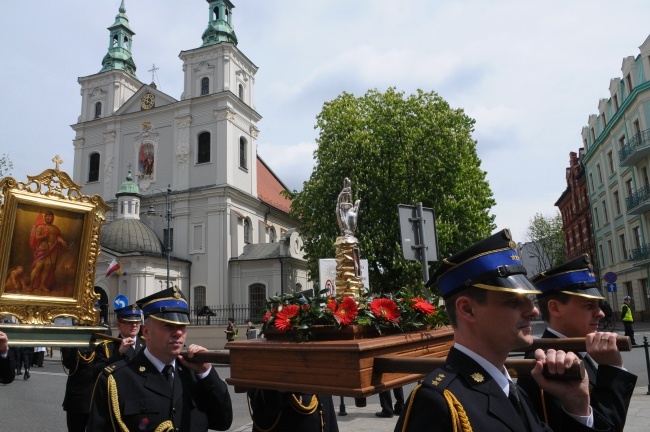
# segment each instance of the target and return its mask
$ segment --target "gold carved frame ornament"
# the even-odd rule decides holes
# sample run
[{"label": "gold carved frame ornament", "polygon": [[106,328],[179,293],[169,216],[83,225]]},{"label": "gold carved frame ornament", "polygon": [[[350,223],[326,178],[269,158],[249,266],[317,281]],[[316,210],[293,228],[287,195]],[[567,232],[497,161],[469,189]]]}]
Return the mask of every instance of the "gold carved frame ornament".
[{"label": "gold carved frame ornament", "polygon": [[47,169],[37,176],[28,176],[28,182],[20,182],[11,177],[0,178],[0,288],[0,315],[12,315],[24,324],[51,324],[56,317],[76,317],[80,324],[95,325],[99,322],[99,311],[94,307],[100,296],[94,292],[96,263],[100,250],[99,242],[102,224],[105,219],[105,214],[110,208],[99,195],[87,196],[80,193],[81,186],[74,183],[67,173],[59,170],[61,161],[58,156],[52,160],[56,163],[56,169]]}]

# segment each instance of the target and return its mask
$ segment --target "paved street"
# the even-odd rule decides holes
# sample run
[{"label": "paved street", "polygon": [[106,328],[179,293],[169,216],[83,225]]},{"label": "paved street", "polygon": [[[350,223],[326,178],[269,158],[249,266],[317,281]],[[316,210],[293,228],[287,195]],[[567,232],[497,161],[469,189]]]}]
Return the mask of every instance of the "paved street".
[{"label": "paved street", "polygon": [[[32,368],[32,378],[26,381],[21,377],[8,386],[0,385],[0,410],[3,414],[1,430],[18,432],[36,430],[65,431],[65,415],[61,407],[66,377],[58,356],[57,350],[53,359],[47,358],[43,368]],[[647,432],[650,421],[650,395],[646,394],[649,389],[644,348],[635,348],[630,352],[623,353],[626,368],[639,376],[627,419],[625,432]],[[373,414],[380,410],[378,396],[373,396],[367,399],[367,406],[362,408],[355,407],[353,398],[344,398],[346,415],[338,417],[340,432],[392,431],[397,418],[388,419],[378,418]],[[234,421],[230,431],[251,431],[251,425],[246,398],[244,394],[235,393],[230,387],[234,410]],[[643,336],[650,338],[650,323],[635,323],[636,336],[637,342],[643,342]],[[229,367],[221,366],[216,369],[222,378],[229,377]],[[535,326],[535,334],[540,334],[544,325],[540,323]],[[335,406],[340,410],[340,397],[334,397]],[[412,384],[404,389],[407,397],[413,387]],[[617,331],[622,334],[619,327]]]}]

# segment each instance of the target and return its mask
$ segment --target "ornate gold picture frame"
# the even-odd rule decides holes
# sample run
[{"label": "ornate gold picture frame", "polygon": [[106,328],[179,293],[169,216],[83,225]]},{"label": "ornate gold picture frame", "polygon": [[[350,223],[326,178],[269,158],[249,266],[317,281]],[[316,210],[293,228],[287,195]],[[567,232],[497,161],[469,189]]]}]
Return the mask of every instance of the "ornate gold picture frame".
[{"label": "ornate gold picture frame", "polygon": [[0,180],[0,309],[0,315],[14,315],[22,324],[51,324],[55,317],[64,316],[76,317],[81,324],[97,325],[100,312],[94,308],[99,297],[94,291],[95,266],[99,251],[100,234],[106,211],[110,208],[99,195],[85,196],[80,193],[81,187],[73,182],[67,173],[58,170],[60,159],[56,156],[56,169],[47,169],[37,176],[28,176],[28,182],[19,182],[10,176]]}]

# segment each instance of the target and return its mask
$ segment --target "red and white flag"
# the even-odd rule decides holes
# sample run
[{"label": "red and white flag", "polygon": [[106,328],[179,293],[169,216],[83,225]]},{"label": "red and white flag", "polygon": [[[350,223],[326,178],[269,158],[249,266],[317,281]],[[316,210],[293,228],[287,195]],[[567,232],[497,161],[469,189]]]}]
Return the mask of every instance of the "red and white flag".
[{"label": "red and white flag", "polygon": [[105,277],[107,278],[112,274],[120,270],[121,266],[114,258],[111,263],[110,263]]}]

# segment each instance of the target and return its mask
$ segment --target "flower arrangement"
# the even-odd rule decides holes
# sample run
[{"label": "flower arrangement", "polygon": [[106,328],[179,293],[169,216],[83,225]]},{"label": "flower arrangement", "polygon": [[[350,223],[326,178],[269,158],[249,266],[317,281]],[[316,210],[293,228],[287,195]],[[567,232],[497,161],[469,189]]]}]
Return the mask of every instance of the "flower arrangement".
[{"label": "flower arrangement", "polygon": [[433,328],[447,324],[444,306],[434,306],[435,299],[429,299],[411,292],[406,288],[394,294],[385,294],[380,296],[369,294],[356,300],[351,297],[334,298],[326,296],[326,290],[321,291],[319,296],[307,297],[302,293],[297,293],[273,297],[267,300],[267,311],[264,317],[263,333],[272,328],[282,333],[287,333],[289,339],[304,341],[312,339],[314,326],[332,326],[339,330],[350,325],[360,325],[374,330],[379,334],[406,332],[428,328]]}]

